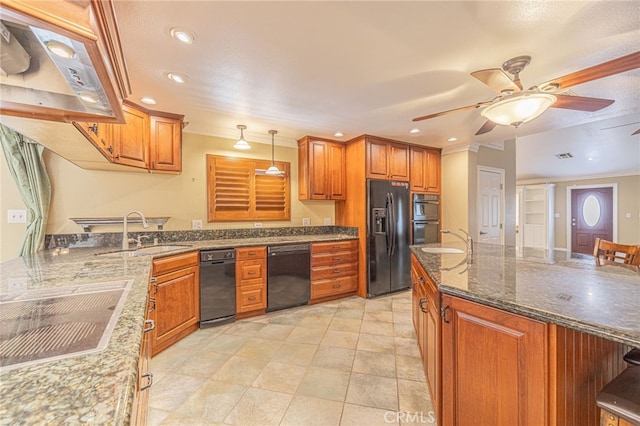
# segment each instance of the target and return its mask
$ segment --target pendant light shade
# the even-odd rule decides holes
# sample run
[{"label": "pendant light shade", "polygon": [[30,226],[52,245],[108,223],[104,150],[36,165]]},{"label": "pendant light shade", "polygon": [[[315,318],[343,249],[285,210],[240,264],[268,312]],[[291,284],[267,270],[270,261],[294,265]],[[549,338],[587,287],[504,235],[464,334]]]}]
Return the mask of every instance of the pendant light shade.
[{"label": "pendant light shade", "polygon": [[265,174],[270,175],[281,175],[283,172],[279,170],[274,161],[274,137],[277,132],[276,130],[269,130],[269,134],[271,134],[272,138],[272,159],[270,167],[265,171]]},{"label": "pendant light shade", "polygon": [[251,148],[251,147],[244,138],[243,134],[243,130],[245,130],[247,126],[243,125],[237,125],[237,128],[240,129],[241,133],[240,139],[233,145],[233,148],[241,150],[247,150]]},{"label": "pendant light shade", "polygon": [[506,96],[482,110],[481,115],[485,118],[499,125],[511,125],[516,127],[523,123],[533,120],[544,112],[557,100],[556,96],[551,94],[525,90]]}]

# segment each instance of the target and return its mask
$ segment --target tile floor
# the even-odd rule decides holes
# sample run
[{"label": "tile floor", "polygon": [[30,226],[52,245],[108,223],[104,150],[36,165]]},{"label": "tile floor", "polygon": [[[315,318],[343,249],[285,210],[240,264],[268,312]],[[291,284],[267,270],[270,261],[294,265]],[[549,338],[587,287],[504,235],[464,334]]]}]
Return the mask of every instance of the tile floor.
[{"label": "tile floor", "polygon": [[374,425],[435,424],[411,318],[411,291],[404,291],[393,295],[368,300],[352,297],[322,304],[284,310],[218,327],[199,330],[153,358],[151,364],[154,380],[149,399],[149,425],[296,425]]}]

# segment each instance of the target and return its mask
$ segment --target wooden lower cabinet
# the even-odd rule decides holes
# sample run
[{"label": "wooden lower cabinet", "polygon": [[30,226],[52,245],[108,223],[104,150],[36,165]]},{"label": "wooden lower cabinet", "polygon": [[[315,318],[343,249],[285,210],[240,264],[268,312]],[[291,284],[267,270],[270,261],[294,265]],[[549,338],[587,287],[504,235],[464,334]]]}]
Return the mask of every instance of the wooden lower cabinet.
[{"label": "wooden lower cabinet", "polygon": [[151,297],[156,300],[155,321],[155,329],[151,332],[152,356],[154,356],[170,346],[198,329],[200,305],[199,296],[199,272],[198,251],[154,259],[151,283]]},{"label": "wooden lower cabinet", "polygon": [[147,305],[147,310],[139,359],[138,364],[138,374],[132,412],[131,425],[147,425],[149,390],[153,382],[153,375],[149,370],[152,348],[152,343],[151,339],[152,333],[155,328],[155,298],[149,297]]},{"label": "wooden lower cabinet", "polygon": [[258,247],[246,247],[236,249],[236,318],[243,318],[262,314],[266,313],[267,299],[267,262],[266,258],[267,250],[265,245]]},{"label": "wooden lower cabinet", "polygon": [[358,283],[358,240],[346,240],[311,244],[311,281],[310,302],[314,303],[353,294],[357,291]]}]

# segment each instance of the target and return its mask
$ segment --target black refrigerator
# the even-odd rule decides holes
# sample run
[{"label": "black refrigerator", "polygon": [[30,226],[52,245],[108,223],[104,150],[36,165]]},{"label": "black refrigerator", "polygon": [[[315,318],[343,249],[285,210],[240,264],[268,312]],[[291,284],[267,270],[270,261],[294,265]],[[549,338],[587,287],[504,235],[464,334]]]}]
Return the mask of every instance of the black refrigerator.
[{"label": "black refrigerator", "polygon": [[410,284],[410,191],[408,182],[379,180],[367,180],[367,297],[373,297],[409,288]]}]

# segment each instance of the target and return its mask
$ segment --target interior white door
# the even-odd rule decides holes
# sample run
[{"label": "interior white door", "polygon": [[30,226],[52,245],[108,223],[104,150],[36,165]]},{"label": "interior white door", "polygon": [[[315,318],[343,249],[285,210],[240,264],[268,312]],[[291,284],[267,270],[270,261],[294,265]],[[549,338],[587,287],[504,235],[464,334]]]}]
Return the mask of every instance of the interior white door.
[{"label": "interior white door", "polygon": [[498,244],[503,244],[504,239],[503,234],[503,190],[504,170],[483,168],[478,170],[478,209],[477,228],[479,234],[477,240],[479,242]]}]

